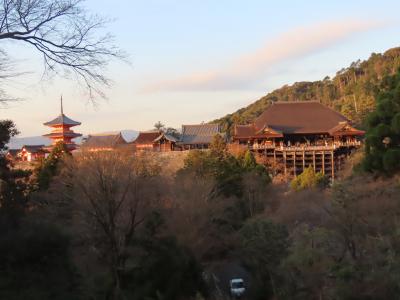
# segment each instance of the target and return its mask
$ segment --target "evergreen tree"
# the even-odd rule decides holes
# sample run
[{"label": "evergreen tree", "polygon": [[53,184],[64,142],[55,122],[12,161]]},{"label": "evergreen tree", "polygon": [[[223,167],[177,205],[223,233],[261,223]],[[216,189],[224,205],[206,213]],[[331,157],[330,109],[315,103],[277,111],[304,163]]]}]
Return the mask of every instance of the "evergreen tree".
[{"label": "evergreen tree", "polygon": [[246,170],[250,170],[256,168],[257,164],[256,160],[254,156],[250,150],[247,150],[244,155],[243,162],[243,166]]},{"label": "evergreen tree", "polygon": [[9,120],[2,120],[0,123],[0,208],[5,209],[10,207],[14,207],[18,206],[25,201],[27,188],[26,182],[29,172],[24,171],[20,170],[13,170],[10,165],[10,162],[6,159],[5,154],[7,149],[6,145],[12,137],[18,134],[18,130],[13,122]]},{"label": "evergreen tree", "polygon": [[380,171],[389,174],[400,169],[400,69],[396,75],[387,77],[383,81],[381,91],[376,100],[377,104],[376,110],[368,116],[367,123],[367,129],[365,151],[365,158],[363,162],[364,169],[368,171]]},{"label": "evergreen tree", "polygon": [[51,152],[48,157],[41,161],[35,171],[37,179],[37,184],[39,189],[46,189],[48,188],[52,178],[58,173],[59,168],[60,164],[66,156],[70,154],[66,146],[63,142],[58,142],[53,148]]},{"label": "evergreen tree", "polygon": [[316,173],[313,168],[310,166],[304,170],[300,175],[293,179],[291,183],[291,187],[294,191],[298,191],[303,190],[309,188],[322,187],[326,185],[327,183],[327,179],[322,173],[318,172]]}]

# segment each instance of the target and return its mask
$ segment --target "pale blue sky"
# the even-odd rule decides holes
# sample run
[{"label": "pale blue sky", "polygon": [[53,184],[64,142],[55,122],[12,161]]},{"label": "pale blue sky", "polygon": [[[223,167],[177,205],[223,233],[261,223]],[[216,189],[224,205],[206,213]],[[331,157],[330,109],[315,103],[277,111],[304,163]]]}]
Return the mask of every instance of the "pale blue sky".
[{"label": "pale blue sky", "polygon": [[40,82],[42,63],[39,56],[30,54],[29,48],[9,43],[2,46],[12,51],[12,57],[18,60],[18,70],[32,72],[8,82],[6,89],[12,94],[24,98],[23,102],[11,104],[7,109],[0,109],[0,119],[9,118],[15,121],[23,136],[40,135],[48,131],[42,124],[59,114],[59,96],[63,93],[66,115],[83,123],[75,129],[84,134],[125,129],[148,130],[158,119],[170,126],[208,121],[234,111],[256,100],[275,88],[298,81],[322,79],[326,75],[334,75],[336,71],[358,59],[366,59],[373,52],[381,52],[400,45],[399,1],[306,1],[162,0],[88,0],[86,4],[90,11],[116,19],[107,29],[116,36],[116,43],[129,54],[132,66],[118,62],[112,63],[107,73],[114,81],[113,87],[107,91],[109,101],[100,101],[96,107],[89,104],[75,83],[56,78],[50,82]]}]

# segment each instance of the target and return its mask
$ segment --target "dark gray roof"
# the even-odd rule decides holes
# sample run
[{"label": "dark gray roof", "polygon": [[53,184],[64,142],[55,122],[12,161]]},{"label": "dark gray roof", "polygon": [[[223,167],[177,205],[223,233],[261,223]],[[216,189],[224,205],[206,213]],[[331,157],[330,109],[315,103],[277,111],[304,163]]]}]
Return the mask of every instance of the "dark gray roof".
[{"label": "dark gray roof", "polygon": [[172,142],[177,142],[177,138],[176,138],[173,136],[169,134],[163,133],[155,139],[154,142],[156,142],[162,139],[163,138],[164,138],[169,141]]},{"label": "dark gray roof", "polygon": [[127,144],[127,143],[120,132],[119,134],[109,135],[89,135],[85,142],[81,145],[81,147],[86,148],[114,148],[120,145],[124,145]]},{"label": "dark gray roof", "polygon": [[13,157],[16,157],[17,155],[21,150],[22,149],[9,149],[7,152],[7,154]]},{"label": "dark gray roof", "polygon": [[73,120],[69,118],[63,114],[60,114],[58,117],[48,122],[44,123],[45,126],[61,125],[62,124],[73,126],[81,125],[81,123]]},{"label": "dark gray roof", "polygon": [[24,145],[21,149],[21,150],[24,149],[28,152],[33,153],[35,153],[44,151],[44,145]]},{"label": "dark gray roof", "polygon": [[200,124],[196,125],[182,125],[182,135],[180,141],[181,144],[207,144],[211,143],[213,137],[217,134],[221,134],[220,126],[217,124]]}]

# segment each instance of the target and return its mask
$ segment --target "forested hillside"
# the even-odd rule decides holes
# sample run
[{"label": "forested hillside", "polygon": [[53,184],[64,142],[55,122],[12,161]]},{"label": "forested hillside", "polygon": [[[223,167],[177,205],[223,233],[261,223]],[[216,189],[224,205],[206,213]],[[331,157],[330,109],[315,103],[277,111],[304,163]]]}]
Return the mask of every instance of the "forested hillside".
[{"label": "forested hillside", "polygon": [[343,114],[351,120],[358,126],[362,126],[366,115],[374,109],[375,105],[375,97],[382,79],[387,75],[394,74],[400,66],[400,47],[389,49],[383,54],[372,53],[369,59],[364,61],[358,60],[354,62],[348,67],[338,71],[333,78],[326,77],[322,80],[311,82],[297,82],[292,85],[287,85],[275,90],[246,107],[212,122],[221,124],[225,131],[229,131],[233,124],[245,124],[251,122],[265,110],[269,106],[272,101],[300,101],[317,100]]}]

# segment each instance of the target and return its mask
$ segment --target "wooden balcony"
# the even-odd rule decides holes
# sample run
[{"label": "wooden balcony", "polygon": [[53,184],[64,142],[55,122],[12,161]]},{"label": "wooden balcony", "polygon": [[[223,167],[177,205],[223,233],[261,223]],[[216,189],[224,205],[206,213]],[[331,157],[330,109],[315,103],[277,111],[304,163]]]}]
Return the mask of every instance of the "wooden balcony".
[{"label": "wooden balcony", "polygon": [[332,151],[344,147],[357,147],[361,146],[361,141],[355,141],[353,142],[340,142],[321,144],[307,145],[309,144],[303,144],[291,146],[284,145],[264,144],[258,144],[248,145],[247,148],[253,150],[272,150],[274,149],[278,151]]}]

